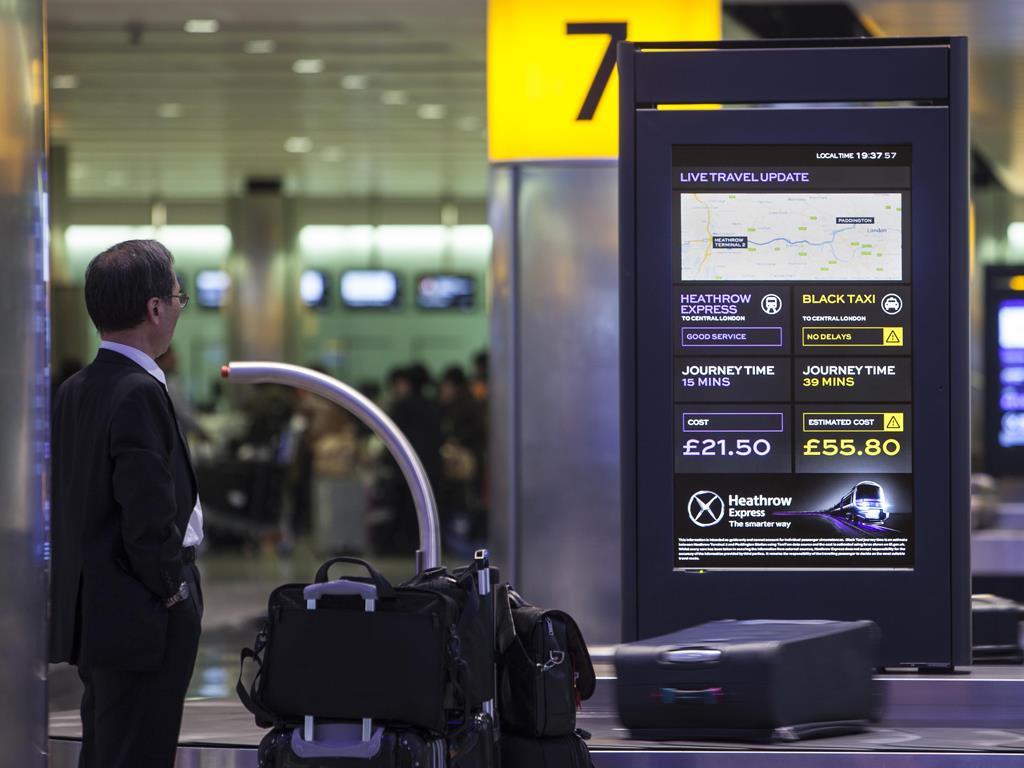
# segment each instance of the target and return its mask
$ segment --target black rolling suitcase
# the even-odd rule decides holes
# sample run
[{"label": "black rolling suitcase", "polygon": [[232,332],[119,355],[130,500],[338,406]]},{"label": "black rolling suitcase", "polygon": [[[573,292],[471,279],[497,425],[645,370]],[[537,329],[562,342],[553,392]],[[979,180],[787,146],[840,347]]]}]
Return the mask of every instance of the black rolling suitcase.
[{"label": "black rolling suitcase", "polygon": [[593,768],[588,748],[582,734],[577,732],[566,736],[541,738],[503,733],[501,737],[501,758],[502,768]]},{"label": "black rolling suitcase", "polygon": [[357,723],[319,725],[315,727],[313,741],[305,741],[300,728],[280,728],[270,731],[261,741],[258,751],[257,768],[447,768],[447,747],[444,739],[413,729],[391,729],[377,728],[366,742],[362,738],[362,725]]},{"label": "black rolling suitcase", "polygon": [[839,622],[830,621],[730,620],[707,623],[666,635],[618,646],[615,657],[619,717],[635,739],[729,739],[765,741],[775,738],[788,740],[860,731],[874,718],[877,703],[873,678],[880,636],[877,626],[869,621]]}]

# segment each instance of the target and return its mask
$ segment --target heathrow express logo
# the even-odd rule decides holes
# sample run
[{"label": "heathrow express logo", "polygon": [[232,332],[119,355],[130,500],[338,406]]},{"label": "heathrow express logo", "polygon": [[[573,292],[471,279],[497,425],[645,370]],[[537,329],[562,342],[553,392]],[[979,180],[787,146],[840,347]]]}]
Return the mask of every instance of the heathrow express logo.
[{"label": "heathrow express logo", "polygon": [[701,490],[692,494],[688,503],[688,514],[691,521],[699,527],[709,527],[720,523],[725,515],[725,503],[717,493],[707,490]]}]

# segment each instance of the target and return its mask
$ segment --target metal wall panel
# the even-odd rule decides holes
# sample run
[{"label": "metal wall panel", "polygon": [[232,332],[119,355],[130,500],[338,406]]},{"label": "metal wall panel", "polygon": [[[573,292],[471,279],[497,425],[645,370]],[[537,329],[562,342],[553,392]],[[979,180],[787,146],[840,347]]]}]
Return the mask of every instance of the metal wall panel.
[{"label": "metal wall panel", "polygon": [[494,434],[491,443],[496,453],[511,449],[512,460],[493,464],[495,506],[514,532],[515,551],[512,568],[504,567],[527,599],[539,605],[562,608],[575,615],[589,643],[618,641],[620,604],[618,364],[617,177],[614,163],[534,164],[494,172],[516,174],[513,199],[509,199],[507,187],[491,199],[496,248],[492,373]]},{"label": "metal wall panel", "polygon": [[8,0],[0,3],[0,153],[0,313],[0,345],[5,357],[0,369],[0,484],[5,498],[0,510],[0,583],[4,584],[0,607],[0,686],[4,694],[0,709],[0,741],[5,766],[44,766],[46,749],[46,676],[47,554],[44,506],[46,498],[49,389],[47,295],[47,248],[44,137],[44,64],[42,3],[38,0]]}]

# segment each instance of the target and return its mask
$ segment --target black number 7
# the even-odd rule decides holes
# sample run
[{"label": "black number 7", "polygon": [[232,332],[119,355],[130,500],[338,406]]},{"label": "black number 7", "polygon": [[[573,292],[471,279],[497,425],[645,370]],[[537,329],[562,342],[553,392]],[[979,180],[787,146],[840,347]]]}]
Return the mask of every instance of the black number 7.
[{"label": "black number 7", "polygon": [[593,23],[567,23],[566,30],[568,35],[609,35],[609,44],[576,120],[592,120],[616,63],[616,46],[618,42],[627,39],[627,22],[614,22],[606,23],[597,22]]}]

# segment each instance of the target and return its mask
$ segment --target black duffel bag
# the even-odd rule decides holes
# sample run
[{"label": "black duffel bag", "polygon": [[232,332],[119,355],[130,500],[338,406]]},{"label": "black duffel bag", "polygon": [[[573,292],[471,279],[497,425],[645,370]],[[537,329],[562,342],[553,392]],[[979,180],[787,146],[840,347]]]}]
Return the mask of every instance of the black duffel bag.
[{"label": "black duffel bag", "polygon": [[[449,710],[469,711],[467,665],[462,657],[458,626],[461,610],[456,600],[445,592],[414,586],[393,587],[373,566],[357,558],[338,557],[325,562],[317,572],[314,584],[324,585],[314,610],[309,610],[304,594],[307,584],[285,584],[270,593],[267,620],[253,648],[242,650],[242,665],[252,658],[259,668],[248,690],[240,677],[236,690],[243,704],[254,714],[260,727],[299,725],[305,716],[329,720],[357,720],[365,718],[423,728],[435,733],[446,732]],[[361,566],[370,575],[328,582],[328,568],[342,562]],[[366,584],[375,588],[376,600],[373,612],[365,611]],[[331,594],[349,589],[353,594]]]}]

